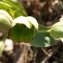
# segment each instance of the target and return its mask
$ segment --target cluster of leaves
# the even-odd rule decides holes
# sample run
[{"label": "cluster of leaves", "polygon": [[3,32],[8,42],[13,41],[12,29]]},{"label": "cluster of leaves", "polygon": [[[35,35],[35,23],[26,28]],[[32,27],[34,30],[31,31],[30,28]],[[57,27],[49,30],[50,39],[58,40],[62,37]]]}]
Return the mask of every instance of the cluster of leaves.
[{"label": "cluster of leaves", "polygon": [[[63,21],[58,22],[52,25],[53,26],[49,29],[45,26],[38,24],[37,23],[35,19],[36,18],[30,17],[31,18],[28,17],[26,12],[22,5],[20,5],[22,4],[17,1],[19,0],[2,0],[4,1],[0,1],[0,10],[4,10],[8,12],[11,16],[13,20],[14,20],[12,25],[11,36],[12,38],[11,39],[15,42],[20,42],[24,41],[25,42],[29,42],[29,44],[33,45],[31,46],[40,47],[47,47],[51,45],[55,44],[55,38],[61,38],[59,39],[63,38]],[[1,39],[0,44],[0,53],[3,51],[4,47],[4,43]],[[15,22],[14,18],[15,19],[18,20],[16,19],[20,18],[20,22],[19,20]],[[2,26],[1,24],[0,29]],[[10,30],[6,31],[9,32],[9,31]],[[28,40],[31,39],[30,41]],[[8,33],[7,34],[8,36]],[[22,39],[19,39],[20,38]]]}]

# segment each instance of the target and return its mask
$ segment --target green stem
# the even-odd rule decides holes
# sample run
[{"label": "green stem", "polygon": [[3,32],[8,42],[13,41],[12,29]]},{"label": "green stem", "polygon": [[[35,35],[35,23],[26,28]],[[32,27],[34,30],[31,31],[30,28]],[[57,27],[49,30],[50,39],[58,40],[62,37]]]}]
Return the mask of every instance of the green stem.
[{"label": "green stem", "polygon": [[4,49],[5,44],[3,39],[1,42],[0,40],[0,58],[2,54],[2,53]]},{"label": "green stem", "polygon": [[50,33],[50,30],[38,30],[39,33],[45,33],[43,32],[47,33]]}]

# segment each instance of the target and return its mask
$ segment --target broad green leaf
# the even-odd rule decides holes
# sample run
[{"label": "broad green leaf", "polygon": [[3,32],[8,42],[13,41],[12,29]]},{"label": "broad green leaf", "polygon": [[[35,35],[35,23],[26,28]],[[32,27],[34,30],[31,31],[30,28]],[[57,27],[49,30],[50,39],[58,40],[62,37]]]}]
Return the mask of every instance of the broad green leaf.
[{"label": "broad green leaf", "polygon": [[3,9],[7,11],[12,7],[8,4],[3,2],[0,2],[0,9]]},{"label": "broad green leaf", "polygon": [[19,5],[18,0],[12,1],[14,0],[3,0],[4,2],[10,5],[14,8],[20,9],[20,3]]},{"label": "broad green leaf", "polygon": [[35,35],[36,31],[34,27],[33,25],[31,29],[30,29],[26,27],[25,26],[20,36],[20,41],[23,42],[30,42],[33,38]]},{"label": "broad green leaf", "polygon": [[6,10],[12,17],[13,18],[15,18],[19,16],[23,15],[21,12],[15,9],[10,5],[6,3],[2,2],[0,2],[0,9]]},{"label": "broad green leaf", "polygon": [[28,41],[32,40],[32,38],[33,38],[35,34],[35,30],[34,26],[30,29],[25,26],[26,25],[20,24],[19,23],[14,26],[13,27],[11,31],[11,39],[15,42],[19,43],[20,42],[30,42]]},{"label": "broad green leaf", "polygon": [[[21,16],[14,19],[13,23],[12,23],[12,26],[13,26],[12,31],[11,31],[11,38],[14,42],[22,42],[23,41],[23,42],[29,42],[34,37],[37,31],[35,28],[35,25],[34,26],[32,22],[30,22],[28,19],[26,19],[26,17],[23,16]],[[36,20],[34,20],[36,22]],[[38,24],[38,23],[37,23]],[[38,26],[38,25],[37,26]]]},{"label": "broad green leaf", "polygon": [[39,28],[38,32],[30,43],[32,46],[39,47],[47,47],[52,45],[55,44],[54,38],[52,38],[48,32],[47,33],[48,29],[46,26],[39,24]]},{"label": "broad green leaf", "polygon": [[6,3],[2,2],[0,2],[0,9],[7,11],[14,19],[14,15],[16,11],[16,10],[12,8],[12,6]]},{"label": "broad green leaf", "polygon": [[15,10],[17,10],[25,15],[27,15],[27,14],[24,8],[21,4],[21,3],[18,2],[18,0],[2,0],[12,6]]},{"label": "broad green leaf", "polygon": [[50,33],[50,31],[46,26],[39,24],[39,27],[38,32],[41,33]]},{"label": "broad green leaf", "polygon": [[18,10],[14,9],[15,8],[10,8],[8,12],[9,12],[14,19],[20,16],[24,16],[24,14]]},{"label": "broad green leaf", "polygon": [[11,33],[11,39],[15,42],[20,42],[20,34],[22,33],[23,27],[21,24],[17,24],[12,28]]},{"label": "broad green leaf", "polygon": [[39,24],[39,30],[48,30],[48,28],[46,26]]},{"label": "broad green leaf", "polygon": [[51,27],[50,31],[50,35],[54,38],[63,38],[63,22],[61,21],[56,23]]},{"label": "broad green leaf", "polygon": [[55,42],[53,38],[51,37],[49,33],[40,33],[38,32],[35,36],[31,42],[28,42],[32,45],[30,46],[41,47],[47,47],[55,44]]},{"label": "broad green leaf", "polygon": [[46,26],[39,24],[39,27],[38,32],[42,32],[41,33],[43,32],[47,32],[48,30],[48,28]]},{"label": "broad green leaf", "polygon": [[14,19],[16,17],[14,17],[16,10],[12,8],[11,7],[8,11],[9,13],[12,17]]},{"label": "broad green leaf", "polygon": [[[16,18],[16,17],[23,16],[26,14],[25,9],[23,8],[23,6],[18,3],[17,1],[16,3],[13,3],[14,6],[10,5],[9,3],[7,3],[7,1],[4,2],[0,2],[0,9],[6,10],[13,18]],[[16,3],[18,3],[18,4],[16,4]],[[17,5],[17,7],[15,5]],[[10,1],[10,0],[9,0]],[[10,3],[11,3],[11,2]],[[19,5],[18,4],[19,4]],[[15,7],[14,6],[15,6]],[[21,8],[22,7],[22,8]]]},{"label": "broad green leaf", "polygon": [[25,15],[21,12],[17,10],[16,11],[14,14],[15,19],[16,18],[20,16],[24,16]]}]

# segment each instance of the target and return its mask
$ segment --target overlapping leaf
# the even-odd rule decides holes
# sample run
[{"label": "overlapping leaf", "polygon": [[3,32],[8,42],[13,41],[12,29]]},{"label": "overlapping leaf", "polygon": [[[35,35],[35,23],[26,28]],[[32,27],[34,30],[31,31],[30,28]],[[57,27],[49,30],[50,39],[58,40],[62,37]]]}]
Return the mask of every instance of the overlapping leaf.
[{"label": "overlapping leaf", "polygon": [[[11,39],[15,42],[23,42],[21,41],[25,42],[29,42],[31,39],[32,41],[32,39],[35,35],[38,29],[38,23],[36,19],[35,18],[31,19],[32,18],[28,19],[28,17],[21,16],[16,18],[15,18],[12,25],[13,27],[11,33]],[[33,21],[32,22],[32,20],[33,20]]]},{"label": "overlapping leaf", "polygon": [[[18,0],[2,0],[13,7],[13,9],[15,9],[16,11],[15,15],[17,14],[17,12],[19,13],[20,12],[21,15],[27,15],[26,11],[25,10],[24,7],[21,5],[21,3],[18,2]],[[18,16],[20,16],[19,14]],[[18,11],[20,11],[18,12]]]},{"label": "overlapping leaf", "polygon": [[[54,37],[53,39],[47,31],[48,30],[45,26],[41,25],[39,25],[39,29],[38,32],[30,43],[32,46],[39,47],[47,47],[51,45],[55,44]],[[41,31],[41,32],[40,33],[40,31]]]}]

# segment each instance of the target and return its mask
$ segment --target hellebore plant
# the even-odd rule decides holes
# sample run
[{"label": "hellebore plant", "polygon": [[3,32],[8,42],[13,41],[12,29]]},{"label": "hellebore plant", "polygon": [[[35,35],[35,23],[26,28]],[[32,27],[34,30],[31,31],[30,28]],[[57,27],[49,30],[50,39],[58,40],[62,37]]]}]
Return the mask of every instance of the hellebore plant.
[{"label": "hellebore plant", "polygon": [[[1,55],[3,51],[5,46],[5,40],[9,35],[9,37],[13,42],[18,43],[24,42],[27,43],[31,44],[32,46],[39,47],[47,47],[55,44],[55,39],[59,39],[58,38],[62,40],[63,42],[62,37],[63,39],[63,21],[60,21],[52,25],[50,29],[49,29],[45,26],[44,25],[40,25],[35,18],[31,16],[27,16],[27,14],[23,7],[18,1],[19,0],[4,0],[0,2],[0,32],[4,33],[3,34],[3,36],[0,40],[0,53]],[[12,29],[11,30],[11,31],[8,30]],[[10,35],[7,34],[10,33]]]}]

